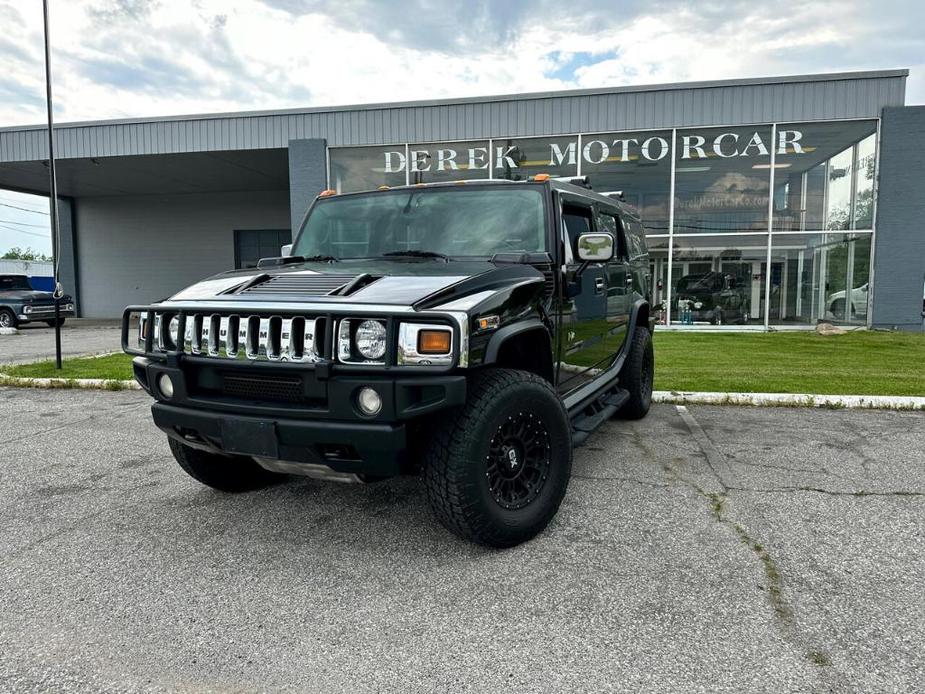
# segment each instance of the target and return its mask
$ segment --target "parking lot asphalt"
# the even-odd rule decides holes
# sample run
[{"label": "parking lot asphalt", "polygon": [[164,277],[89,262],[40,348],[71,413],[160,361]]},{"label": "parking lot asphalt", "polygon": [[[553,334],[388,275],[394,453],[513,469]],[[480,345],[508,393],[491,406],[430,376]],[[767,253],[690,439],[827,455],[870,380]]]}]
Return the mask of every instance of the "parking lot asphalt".
[{"label": "parking lot asphalt", "polygon": [[0,389],[0,691],[587,692],[913,692],[925,681],[925,414],[909,412],[656,406],[643,422],[609,422],[576,452],[573,479],[560,513],[549,529],[534,541],[504,552],[475,547],[449,536],[430,516],[419,480],[400,479],[367,486],[348,486],[297,478],[263,491],[234,496],[206,490],[181,473],[149,419],[147,396],[140,393]]},{"label": "parking lot asphalt", "polygon": [[[121,347],[121,325],[119,321],[86,319],[68,319],[62,329],[62,355],[67,356],[88,355],[119,351]],[[17,335],[0,335],[0,365],[22,363],[54,359],[55,353],[55,330],[42,323],[21,325]]]}]

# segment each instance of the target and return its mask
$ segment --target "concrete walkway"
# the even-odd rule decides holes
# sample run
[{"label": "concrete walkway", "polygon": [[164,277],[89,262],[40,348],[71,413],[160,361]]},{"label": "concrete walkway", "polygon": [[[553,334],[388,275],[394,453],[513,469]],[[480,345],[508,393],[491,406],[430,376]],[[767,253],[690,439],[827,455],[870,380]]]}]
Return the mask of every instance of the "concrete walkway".
[{"label": "concrete walkway", "polygon": [[[80,319],[68,319],[62,329],[62,355],[67,356],[89,355],[121,350],[121,321],[115,320]],[[43,323],[22,325],[16,335],[0,335],[0,365],[31,362],[55,358],[55,337],[54,330]]]}]

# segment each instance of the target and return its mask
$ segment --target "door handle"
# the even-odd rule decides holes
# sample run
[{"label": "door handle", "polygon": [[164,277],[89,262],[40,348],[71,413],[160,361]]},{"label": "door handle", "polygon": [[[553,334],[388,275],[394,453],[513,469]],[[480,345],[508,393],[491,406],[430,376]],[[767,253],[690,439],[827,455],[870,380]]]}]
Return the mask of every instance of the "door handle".
[{"label": "door handle", "polygon": [[605,281],[603,277],[597,277],[595,280],[595,294],[603,294],[605,289]]}]

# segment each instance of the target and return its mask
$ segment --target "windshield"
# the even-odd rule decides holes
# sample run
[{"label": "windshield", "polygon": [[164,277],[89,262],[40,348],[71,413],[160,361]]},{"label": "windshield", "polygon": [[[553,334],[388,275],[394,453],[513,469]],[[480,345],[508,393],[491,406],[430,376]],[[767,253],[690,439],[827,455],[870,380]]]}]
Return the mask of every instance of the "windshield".
[{"label": "windshield", "polygon": [[30,290],[32,289],[26,277],[22,276],[0,276],[0,291],[19,290]]},{"label": "windshield", "polygon": [[513,252],[539,252],[545,250],[544,197],[539,188],[497,188],[401,190],[330,198],[318,201],[302,228],[292,251],[293,255],[309,257],[319,255],[338,258],[375,257],[390,253],[425,251],[453,257],[490,257],[496,253]]}]

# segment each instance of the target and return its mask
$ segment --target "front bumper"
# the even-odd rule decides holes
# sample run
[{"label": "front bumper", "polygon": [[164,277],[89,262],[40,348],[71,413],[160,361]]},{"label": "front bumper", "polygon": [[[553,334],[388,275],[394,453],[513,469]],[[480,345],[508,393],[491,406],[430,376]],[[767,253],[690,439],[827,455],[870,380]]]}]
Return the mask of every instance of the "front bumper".
[{"label": "front bumper", "polygon": [[[34,306],[31,312],[26,313],[21,310],[17,313],[17,318],[20,323],[38,322],[54,320],[55,316],[54,306]],[[74,309],[67,310],[62,306],[59,310],[59,316],[62,318],[74,317],[76,315]]]},{"label": "front bumper", "polygon": [[[293,462],[326,465],[337,471],[375,476],[393,476],[404,471],[408,462],[408,430],[417,419],[464,403],[466,391],[465,376],[449,374],[412,377],[367,374],[341,375],[335,371],[318,373],[312,367],[275,369],[266,365],[205,364],[184,358],[173,364],[138,357],[132,362],[137,381],[158,400],[151,406],[155,424],[168,435],[190,446],[218,452]],[[284,373],[287,378],[300,380],[304,398],[292,403],[242,399],[237,393],[229,395],[212,388],[216,379],[229,374],[236,384],[244,373],[270,380]],[[363,416],[356,403],[356,392],[365,385],[377,389],[384,405],[377,416]],[[157,384],[163,374],[170,377],[174,394],[166,399]]]}]

